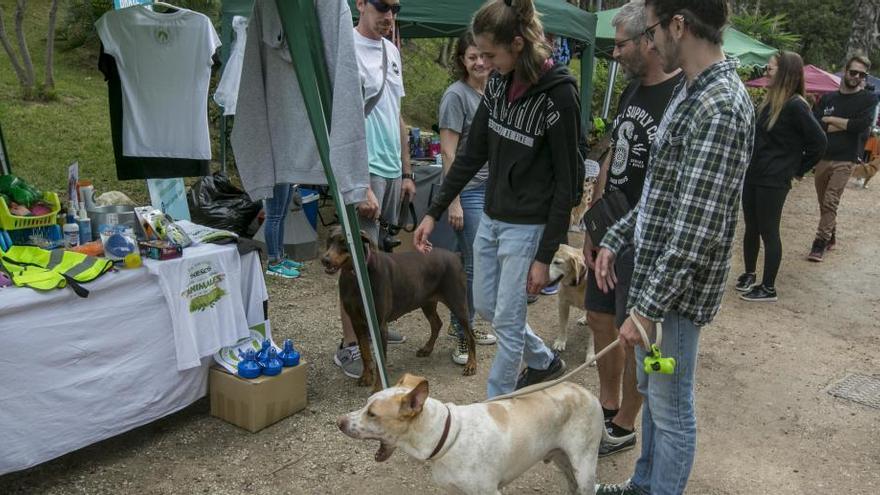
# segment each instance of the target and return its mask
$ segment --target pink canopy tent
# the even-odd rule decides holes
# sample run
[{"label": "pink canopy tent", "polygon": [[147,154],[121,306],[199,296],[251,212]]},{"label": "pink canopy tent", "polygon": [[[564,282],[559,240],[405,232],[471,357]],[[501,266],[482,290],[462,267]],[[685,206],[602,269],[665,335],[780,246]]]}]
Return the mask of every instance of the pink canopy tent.
[{"label": "pink canopy tent", "polygon": [[[807,93],[822,94],[839,90],[840,78],[813,65],[807,65],[804,67],[805,89]],[[766,76],[749,81],[745,85],[752,87],[765,87],[769,84],[769,80]]]}]

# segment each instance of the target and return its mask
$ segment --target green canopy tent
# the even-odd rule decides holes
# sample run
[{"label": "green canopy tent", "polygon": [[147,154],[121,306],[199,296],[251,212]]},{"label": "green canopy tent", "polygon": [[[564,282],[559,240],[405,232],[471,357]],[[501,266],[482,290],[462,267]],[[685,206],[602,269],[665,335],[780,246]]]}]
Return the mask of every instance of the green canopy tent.
[{"label": "green canopy tent", "polygon": [[[595,43],[596,15],[580,9],[562,0],[535,0],[537,10],[541,13],[541,18],[547,33],[578,40],[585,45],[581,61],[580,73],[581,85],[581,122],[585,129],[589,129],[592,96],[593,52]],[[467,29],[473,15],[485,0],[402,0],[402,10],[397,18],[402,38],[422,38],[455,37]],[[233,17],[237,15],[248,16],[254,0],[222,0],[221,38],[221,57],[224,61],[228,58],[231,42]],[[221,123],[221,163],[226,164],[225,118]],[[354,0],[347,0],[356,20],[358,15]]]}]

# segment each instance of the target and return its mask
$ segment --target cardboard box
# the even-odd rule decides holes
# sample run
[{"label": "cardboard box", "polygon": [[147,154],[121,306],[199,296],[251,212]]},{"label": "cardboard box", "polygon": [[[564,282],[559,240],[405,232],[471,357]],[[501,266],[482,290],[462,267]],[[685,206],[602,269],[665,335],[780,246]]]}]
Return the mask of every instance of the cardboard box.
[{"label": "cardboard box", "polygon": [[281,374],[273,377],[263,376],[249,380],[232,375],[217,367],[211,367],[209,375],[209,387],[211,415],[219,418],[252,432],[256,432],[289,416],[305,408],[307,404],[306,363],[302,360],[298,366],[284,368]]}]

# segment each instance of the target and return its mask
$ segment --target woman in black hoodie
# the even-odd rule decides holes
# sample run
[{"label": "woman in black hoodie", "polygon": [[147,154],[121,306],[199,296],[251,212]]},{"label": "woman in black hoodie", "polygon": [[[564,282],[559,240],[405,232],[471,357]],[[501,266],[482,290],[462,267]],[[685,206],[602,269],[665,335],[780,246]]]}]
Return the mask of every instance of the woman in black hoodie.
[{"label": "woman in black hoodie", "polygon": [[[494,70],[487,83],[483,98],[473,120],[466,148],[457,155],[439,193],[414,236],[415,247],[424,253],[431,249],[428,238],[441,214],[482,166],[488,161],[489,176],[487,181],[484,211],[474,244],[474,301],[477,312],[492,324],[498,337],[498,347],[487,385],[488,396],[493,397],[531,384],[557,378],[566,367],[559,356],[548,348],[526,323],[526,293],[537,294],[549,281],[549,265],[560,243],[565,241],[571,208],[576,204],[583,179],[578,147],[580,133],[577,82],[565,66],[554,66],[532,0],[496,0],[488,2],[476,13],[471,27],[477,45],[487,62]],[[522,361],[528,366],[520,375],[519,368]]]},{"label": "woman in black hoodie", "polygon": [[[739,297],[748,301],[777,301],[775,279],[781,262],[782,250],[780,235],[781,214],[793,177],[801,178],[808,171],[814,167],[823,154],[826,146],[826,135],[814,117],[804,96],[803,61],[797,53],[781,51],[771,58],[767,67],[770,83],[764,100],[759,107],[753,156],[746,175],[742,197],[745,225],[743,248],[745,271],[737,280],[736,289],[744,293]],[[761,239],[765,248],[763,279],[760,285],[756,284],[756,266]]]}]

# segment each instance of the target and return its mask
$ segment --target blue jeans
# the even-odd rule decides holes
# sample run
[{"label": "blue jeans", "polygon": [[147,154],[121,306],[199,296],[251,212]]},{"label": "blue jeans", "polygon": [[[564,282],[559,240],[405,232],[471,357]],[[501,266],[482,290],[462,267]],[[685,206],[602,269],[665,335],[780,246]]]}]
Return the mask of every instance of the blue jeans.
[{"label": "blue jeans", "polygon": [[[462,191],[459,196],[463,214],[463,230],[455,231],[458,249],[462,256],[464,268],[467,278],[467,292],[468,306],[471,326],[473,326],[475,314],[473,290],[474,268],[474,256],[473,247],[477,232],[483,212],[486,187],[484,183],[482,185]],[[460,338],[464,337],[463,331],[456,317],[452,314],[451,321]]]},{"label": "blue jeans", "polygon": [[655,495],[680,494],[684,492],[694,460],[696,448],[696,423],[694,397],[694,387],[700,329],[691,321],[673,311],[666,314],[662,326],[661,354],[665,357],[673,357],[676,361],[675,373],[671,375],[645,373],[642,366],[646,351],[640,346],[636,346],[636,359],[639,391],[644,397],[642,412],[642,440],[641,453],[630,482],[643,492]]},{"label": "blue jeans", "polygon": [[267,256],[269,264],[278,264],[284,257],[284,221],[289,209],[292,197],[292,188],[291,184],[275,184],[273,191],[273,197],[264,200],[266,212],[264,231],[265,242],[267,247]]},{"label": "blue jeans", "polygon": [[526,286],[529,270],[536,254],[544,229],[544,225],[517,225],[494,220],[482,214],[474,245],[474,301],[476,310],[484,320],[491,321],[498,339],[496,354],[488,377],[487,394],[489,398],[514,391],[522,362],[534,369],[547,369],[554,357],[553,353],[527,324],[527,301]]}]

